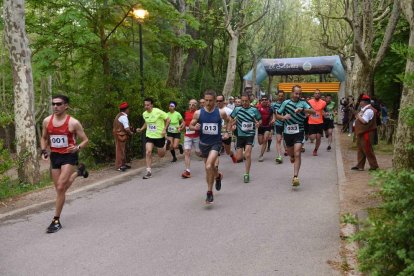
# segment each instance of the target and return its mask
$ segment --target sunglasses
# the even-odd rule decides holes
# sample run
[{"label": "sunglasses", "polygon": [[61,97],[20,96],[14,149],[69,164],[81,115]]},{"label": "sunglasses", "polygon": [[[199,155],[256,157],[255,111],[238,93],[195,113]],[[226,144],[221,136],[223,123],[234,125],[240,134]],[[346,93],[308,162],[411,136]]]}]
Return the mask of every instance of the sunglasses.
[{"label": "sunglasses", "polygon": [[216,100],[216,102],[223,102],[223,100]]},{"label": "sunglasses", "polygon": [[52,106],[59,106],[63,105],[63,102],[52,102]]}]

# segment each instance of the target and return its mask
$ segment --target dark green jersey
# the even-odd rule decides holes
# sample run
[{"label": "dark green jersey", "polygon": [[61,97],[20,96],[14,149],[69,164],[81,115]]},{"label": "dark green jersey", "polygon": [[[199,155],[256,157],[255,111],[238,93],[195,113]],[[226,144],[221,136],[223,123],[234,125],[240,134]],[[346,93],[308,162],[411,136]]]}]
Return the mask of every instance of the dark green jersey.
[{"label": "dark green jersey", "polygon": [[[279,102],[275,101],[277,102],[273,102],[271,105],[272,108],[274,113],[276,114],[278,111],[278,110],[281,106],[283,102]],[[283,121],[277,120],[276,119],[275,125],[279,126],[283,126]]]},{"label": "dark green jersey", "polygon": [[289,99],[283,102],[281,106],[278,110],[278,114],[283,115],[290,114],[291,118],[292,119],[286,120],[284,122],[284,133],[289,134],[294,134],[304,130],[304,122],[306,118],[306,116],[303,110],[299,113],[295,113],[295,110],[299,108],[306,109],[311,109],[311,107],[306,101],[300,100],[296,102],[293,101]]},{"label": "dark green jersey", "polygon": [[238,136],[254,136],[256,132],[256,121],[258,121],[261,119],[261,115],[257,109],[258,108],[252,107],[251,106],[247,108],[240,107],[236,107],[233,111],[230,116],[236,119],[237,133]]}]

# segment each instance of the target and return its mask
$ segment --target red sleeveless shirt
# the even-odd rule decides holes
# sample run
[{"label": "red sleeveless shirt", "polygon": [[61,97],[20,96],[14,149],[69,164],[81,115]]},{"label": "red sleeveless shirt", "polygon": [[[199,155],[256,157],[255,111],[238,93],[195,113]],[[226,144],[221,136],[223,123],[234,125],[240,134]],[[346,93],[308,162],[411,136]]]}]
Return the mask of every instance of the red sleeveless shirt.
[{"label": "red sleeveless shirt", "polygon": [[69,131],[69,123],[70,117],[68,114],[65,121],[63,125],[58,127],[53,126],[53,123],[54,115],[53,113],[47,127],[47,132],[50,138],[50,147],[52,152],[54,152],[62,154],[68,153],[67,148],[71,145],[75,145],[75,135]]}]

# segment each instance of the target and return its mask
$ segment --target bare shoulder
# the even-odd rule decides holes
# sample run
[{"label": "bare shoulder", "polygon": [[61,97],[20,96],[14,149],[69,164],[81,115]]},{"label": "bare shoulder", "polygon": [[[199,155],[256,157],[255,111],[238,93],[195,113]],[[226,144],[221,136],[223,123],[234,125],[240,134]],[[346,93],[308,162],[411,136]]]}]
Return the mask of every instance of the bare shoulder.
[{"label": "bare shoulder", "polygon": [[46,117],[43,121],[43,126],[47,126],[49,123],[51,119],[52,115],[50,115]]},{"label": "bare shoulder", "polygon": [[200,110],[196,110],[193,116],[193,119],[197,119],[197,121],[200,115]]}]

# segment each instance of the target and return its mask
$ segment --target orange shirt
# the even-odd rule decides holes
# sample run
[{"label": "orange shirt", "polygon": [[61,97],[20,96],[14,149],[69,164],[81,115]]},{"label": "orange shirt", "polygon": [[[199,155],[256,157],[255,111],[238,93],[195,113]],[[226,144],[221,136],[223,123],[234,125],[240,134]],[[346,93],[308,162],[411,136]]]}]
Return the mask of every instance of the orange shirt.
[{"label": "orange shirt", "polygon": [[320,99],[321,100],[316,101],[315,99],[312,99],[308,101],[309,103],[315,111],[316,113],[309,116],[309,124],[322,124],[323,122],[323,111],[326,106],[326,102]]}]

